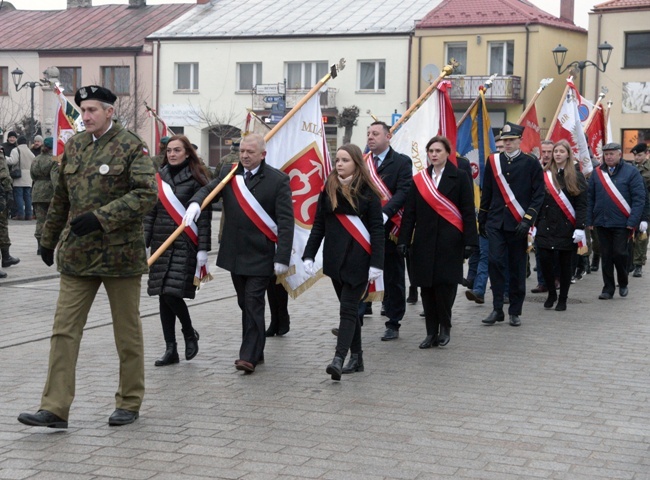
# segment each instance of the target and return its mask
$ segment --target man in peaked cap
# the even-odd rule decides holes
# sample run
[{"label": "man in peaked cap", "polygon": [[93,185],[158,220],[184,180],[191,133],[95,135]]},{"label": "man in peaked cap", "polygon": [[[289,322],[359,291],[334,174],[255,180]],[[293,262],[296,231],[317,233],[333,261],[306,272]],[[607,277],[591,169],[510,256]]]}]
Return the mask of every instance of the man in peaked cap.
[{"label": "man in peaked cap", "polygon": [[128,424],[137,420],[144,393],[144,352],[139,307],[142,274],[148,272],[142,219],[155,205],[157,198],[155,171],[146,146],[140,138],[113,120],[115,96],[110,90],[96,85],[80,88],[74,99],[80,107],[86,130],[75,135],[66,143],[57,184],[41,237],[41,257],[48,266],[52,266],[56,247],[58,269],[60,273],[60,287],[51,340],[48,375],[37,414],[21,413],[17,419],[25,425],[67,429],[69,410],[75,394],[75,371],[83,329],[98,289],[103,283],[110,303],[114,336],[120,364],[118,389],[115,395],[116,409],[107,421],[111,427]]},{"label": "man in peaked cap", "polygon": [[488,271],[493,293],[493,312],[481,322],[489,326],[504,321],[503,300],[507,269],[510,275],[509,292],[509,322],[511,326],[519,326],[526,289],[526,272],[527,240],[529,231],[534,224],[543,202],[545,194],[542,167],[537,159],[522,152],[519,147],[524,127],[508,122],[502,128],[500,138],[504,143],[504,151],[490,156],[486,163],[479,215],[479,231],[482,236],[488,238],[489,247],[488,262]]},{"label": "man in peaked cap", "polygon": [[632,262],[634,266],[634,270],[633,277],[637,278],[642,277],[642,267],[646,261],[646,254],[648,246],[647,228],[650,215],[649,209],[650,199],[650,159],[648,159],[648,145],[643,141],[631,149],[631,153],[634,154],[634,161],[633,165],[637,168],[642,177],[646,191],[646,206],[634,241],[632,257]]}]

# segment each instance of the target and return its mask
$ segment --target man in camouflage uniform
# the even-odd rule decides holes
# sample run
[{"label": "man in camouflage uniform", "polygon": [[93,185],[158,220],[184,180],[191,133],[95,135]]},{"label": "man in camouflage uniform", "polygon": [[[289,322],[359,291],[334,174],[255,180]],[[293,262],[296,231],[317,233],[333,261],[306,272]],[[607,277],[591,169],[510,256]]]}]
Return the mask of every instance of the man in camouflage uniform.
[{"label": "man in camouflage uniform", "polygon": [[142,274],[148,271],[142,220],[155,204],[157,193],[154,168],[146,146],[140,138],[112,120],[116,95],[103,87],[92,85],[80,89],[75,96],[75,102],[80,106],[86,131],[76,134],[67,142],[61,163],[59,178],[41,238],[41,258],[50,267],[54,261],[54,250],[58,245],[57,258],[58,269],[61,274],[59,294],[52,333],[48,375],[37,414],[21,413],[17,420],[27,425],[67,429],[69,411],[75,392],[75,369],[84,325],[98,289],[103,283],[110,302],[114,336],[120,362],[119,385],[116,394],[116,409],[107,422],[112,426],[129,424],[137,420],[144,393],[144,355],[139,306]]},{"label": "man in camouflage uniform", "polygon": [[646,207],[642,216],[642,220],[639,226],[639,230],[635,237],[633,247],[633,260],[634,270],[633,277],[637,278],[642,277],[642,267],[646,262],[646,256],[648,245],[648,238],[647,234],[648,222],[648,203],[650,200],[650,159],[648,159],[648,147],[646,143],[642,142],[633,147],[630,152],[634,154],[634,165],[639,171],[643,179],[646,190]]},{"label": "man in camouflage uniform", "polygon": [[[2,266],[6,267],[17,264],[20,260],[9,255],[9,248],[11,244],[8,228],[8,214],[13,202],[13,191],[12,180],[10,176],[2,148],[0,148],[0,249],[3,255],[2,260]],[[7,278],[7,273],[0,269],[0,278]]]}]

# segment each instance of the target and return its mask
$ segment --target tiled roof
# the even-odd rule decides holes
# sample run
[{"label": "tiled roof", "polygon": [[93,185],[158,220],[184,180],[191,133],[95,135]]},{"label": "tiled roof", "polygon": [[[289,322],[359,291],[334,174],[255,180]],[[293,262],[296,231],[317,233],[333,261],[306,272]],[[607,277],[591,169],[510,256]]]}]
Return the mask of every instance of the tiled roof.
[{"label": "tiled roof", "polygon": [[627,10],[646,7],[646,8],[650,7],[650,0],[610,0],[610,1],[595,5],[594,4],[593,10],[594,12],[598,11],[607,10]]},{"label": "tiled roof", "polygon": [[149,38],[209,38],[254,37],[311,36],[396,34],[413,32],[416,21],[424,17],[440,0],[305,0],[298,2],[294,0],[212,0],[209,4],[195,6],[189,14],[152,34]]},{"label": "tiled roof", "polygon": [[417,24],[417,28],[433,28],[516,25],[535,24],[547,25],[559,28],[585,32],[585,30],[571,22],[552,15],[524,0],[445,0],[432,10]]},{"label": "tiled roof", "polygon": [[139,8],[131,8],[127,5],[110,5],[90,7],[77,7],[64,10],[46,11],[26,10],[0,11],[0,21],[4,27],[0,31],[0,50],[19,50],[42,51],[103,49],[136,49],[142,47],[145,37],[154,31],[166,25],[192,8],[193,4],[169,4],[165,5],[150,5]]}]

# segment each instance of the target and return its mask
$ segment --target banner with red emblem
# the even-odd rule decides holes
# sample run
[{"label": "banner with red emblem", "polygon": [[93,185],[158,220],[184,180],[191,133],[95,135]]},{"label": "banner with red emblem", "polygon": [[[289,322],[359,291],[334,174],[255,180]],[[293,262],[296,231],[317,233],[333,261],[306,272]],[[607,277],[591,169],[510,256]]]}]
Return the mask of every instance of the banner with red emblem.
[{"label": "banner with red emblem", "polygon": [[[320,94],[316,94],[307,101],[267,143],[266,163],[286,173],[290,178],[295,221],[293,245],[290,266],[290,272],[296,271],[280,279],[290,295],[294,298],[311,286],[321,275],[310,277],[304,270],[301,258],[312,227],[316,212],[318,198],[331,167],[320,105]],[[315,271],[320,271],[322,267],[322,248],[314,260]]]}]

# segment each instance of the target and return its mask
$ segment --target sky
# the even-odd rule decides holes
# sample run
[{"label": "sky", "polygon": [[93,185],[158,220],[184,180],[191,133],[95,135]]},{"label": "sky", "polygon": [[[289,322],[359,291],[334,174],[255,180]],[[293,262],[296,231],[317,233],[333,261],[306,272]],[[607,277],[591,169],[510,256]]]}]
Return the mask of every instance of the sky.
[{"label": "sky", "polygon": [[[13,4],[17,9],[54,10],[66,8],[67,0],[6,0]],[[574,20],[576,24],[586,29],[588,26],[588,12],[597,4],[603,3],[607,0],[575,0]],[[556,16],[559,16],[560,4],[560,0],[529,0],[538,7]],[[171,3],[196,3],[196,0],[147,0],[148,5]],[[110,4],[128,4],[128,0],[93,0],[92,4],[96,6]]]}]

